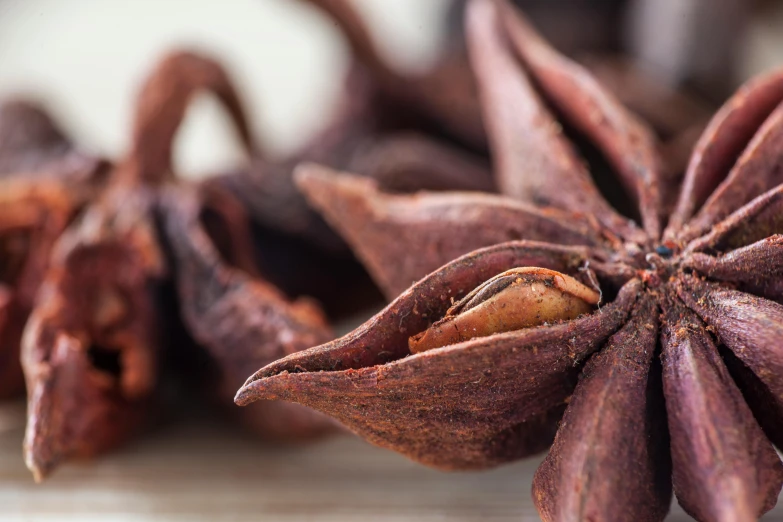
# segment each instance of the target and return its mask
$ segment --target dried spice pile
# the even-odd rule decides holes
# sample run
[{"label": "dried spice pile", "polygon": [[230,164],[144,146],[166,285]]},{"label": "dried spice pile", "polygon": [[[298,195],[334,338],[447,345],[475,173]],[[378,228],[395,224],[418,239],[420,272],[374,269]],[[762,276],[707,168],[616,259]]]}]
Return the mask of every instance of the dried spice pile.
[{"label": "dried spice pile", "polygon": [[[311,1],[342,28],[354,57],[344,94],[327,129],[286,161],[271,160],[258,144],[232,81],[215,58],[183,51],[163,57],[140,89],[128,153],[112,161],[91,156],[69,140],[39,107],[13,100],[0,110],[0,397],[21,392],[23,369],[29,404],[24,458],[38,481],[66,460],[97,455],[132,437],[161,411],[171,382],[185,386],[185,397],[209,401],[262,437],[286,441],[307,439],[344,428],[436,469],[481,469],[550,450],[534,478],[533,498],[544,520],[663,520],[675,495],[686,511],[699,520],[754,520],[775,506],[783,481],[783,390],[783,71],[773,71],[746,84],[714,114],[693,148],[687,143],[704,115],[699,109],[673,126],[663,117],[654,130],[635,114],[670,109],[668,95],[641,110],[627,107],[588,70],[550,47],[516,7],[502,0],[469,0],[465,15],[466,46],[456,45],[429,71],[413,78],[387,64],[361,18],[346,0]],[[196,183],[175,176],[171,145],[193,95],[202,90],[216,96],[227,110],[247,153],[247,165]],[[354,331],[335,340],[330,323],[347,311],[365,309],[375,294],[369,276],[391,304]]]}]

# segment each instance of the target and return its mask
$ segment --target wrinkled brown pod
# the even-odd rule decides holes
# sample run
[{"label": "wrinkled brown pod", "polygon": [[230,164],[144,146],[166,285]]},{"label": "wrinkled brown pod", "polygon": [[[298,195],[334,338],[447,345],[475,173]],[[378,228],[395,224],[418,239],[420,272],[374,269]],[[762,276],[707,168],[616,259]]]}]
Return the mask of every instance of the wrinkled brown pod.
[{"label": "wrinkled brown pod", "polygon": [[672,451],[673,485],[680,504],[690,514],[700,520],[754,520],[775,505],[783,478],[783,467],[771,443],[765,436],[718,354],[717,348],[695,313],[681,305],[675,297],[664,301],[664,319],[662,360],[664,389]]},{"label": "wrinkled brown pod", "polygon": [[22,331],[47,265],[53,243],[69,222],[83,206],[94,191],[105,167],[99,159],[91,157],[77,150],[45,110],[35,103],[24,99],[7,99],[0,104],[0,399],[23,392],[23,378],[18,356]]},{"label": "wrinkled brown pod", "polygon": [[[445,314],[453,299],[461,298],[485,280],[514,267],[535,265],[578,275],[585,258],[585,251],[522,242],[476,252],[451,263],[416,284],[356,332],[321,347],[294,354],[263,369],[250,379],[237,398],[243,404],[261,395],[300,402],[330,414],[375,443],[395,449],[431,465],[443,468],[480,468],[540,451],[549,443],[563,405],[574,386],[575,368],[625,320],[639,283],[629,283],[613,306],[604,307],[598,315],[580,318],[551,327],[529,328],[475,339],[409,356],[409,338],[423,331]],[[527,367],[535,378],[523,382],[513,378],[519,367]],[[423,396],[439,397],[436,401],[420,401]],[[392,407],[394,403],[409,405],[413,409]],[[541,393],[545,398],[530,400]]]},{"label": "wrinkled brown pod", "polygon": [[[247,249],[250,235],[247,218],[231,195],[217,193],[210,187],[203,187],[199,192],[170,189],[162,206],[165,239],[174,259],[175,283],[178,291],[180,312],[188,330],[208,356],[209,374],[217,374],[212,383],[199,382],[199,386],[209,388],[218,406],[225,408],[247,375],[248,369],[262,366],[276,359],[330,339],[333,335],[319,306],[306,298],[292,302],[279,290],[259,277],[251,254]],[[262,437],[288,441],[313,437],[335,429],[334,423],[325,416],[297,405],[281,402],[272,402],[239,412],[240,421]]]},{"label": "wrinkled brown pod", "polygon": [[78,187],[70,188],[59,180],[35,181],[21,176],[0,180],[0,318],[0,399],[23,392],[23,379],[19,362],[19,349],[23,328],[48,265],[53,245],[81,205],[85,202],[86,194]]},{"label": "wrinkled brown pod", "polygon": [[[189,361],[201,361],[201,349],[209,355],[209,381],[200,383],[219,405],[231,404],[231,397],[250,369],[333,336],[316,304],[304,301],[292,302],[260,277],[246,213],[232,194],[210,184],[190,184],[176,181],[171,164],[171,145],[193,95],[203,89],[217,96],[227,109],[248,152],[255,148],[240,100],[222,67],[213,59],[187,52],[174,52],[162,60],[142,87],[137,107],[131,151],[112,173],[108,187],[59,241],[47,279],[25,334],[24,365],[31,394],[24,456],[38,481],[64,460],[94,456],[121,443],[140,429],[154,404],[164,358],[170,360],[181,373],[192,366]],[[280,402],[241,412],[241,420],[261,435],[286,440],[313,437],[336,427],[330,419],[301,407]],[[179,314],[198,345],[181,338]],[[168,293],[176,287],[179,299]]]},{"label": "wrinkled brown pod", "polygon": [[137,430],[157,382],[158,362],[163,340],[163,327],[156,294],[166,269],[156,243],[155,232],[145,214],[149,208],[151,193],[116,186],[111,188],[59,240],[45,281],[25,331],[22,349],[22,360],[28,388],[28,423],[25,440],[25,459],[36,480],[41,480],[64,460],[92,456],[115,446]]},{"label": "wrinkled brown pod", "polygon": [[[686,510],[700,520],[754,520],[773,506],[783,486],[782,466],[771,443],[781,444],[783,418],[783,354],[780,343],[783,308],[777,274],[783,269],[779,237],[783,232],[783,186],[779,185],[775,142],[781,129],[779,71],[750,82],[715,115],[693,152],[685,182],[661,174],[655,137],[579,66],[556,52],[503,0],[471,0],[467,14],[468,36],[502,195],[444,193],[390,196],[363,180],[309,167],[298,179],[306,193],[349,242],[380,284],[393,291],[416,281],[385,310],[343,338],[287,357],[258,370],[236,394],[239,405],[259,399],[285,399],[326,412],[375,444],[394,449],[422,463],[448,469],[485,467],[523,457],[548,445],[555,419],[568,403],[550,453],[535,477],[534,499],[544,520],[663,520],[672,488]],[[455,301],[498,274],[516,266],[537,266],[568,274],[601,295],[599,309],[569,321],[469,339],[447,339],[447,345],[411,355],[407,339],[436,325]],[[638,206],[626,219],[604,199],[568,136],[567,128],[578,128],[603,154]],[[506,312],[497,309],[476,326],[493,330]]]},{"label": "wrinkled brown pod", "polygon": [[110,172],[108,185],[58,240],[45,279],[24,335],[22,360],[28,388],[28,424],[25,441],[25,460],[38,481],[64,461],[91,456],[115,447],[139,430],[149,410],[159,381],[160,363],[174,329],[164,296],[167,281],[171,274],[154,216],[162,188],[174,182],[170,153],[171,144],[190,97],[198,88],[209,89],[217,94],[237,121],[240,135],[249,147],[250,138],[237,97],[224,80],[223,70],[211,61],[189,53],[176,53],[164,58],[142,88],[136,112],[130,153]]},{"label": "wrinkled brown pod", "polygon": [[[318,304],[307,297],[291,302],[284,293],[266,280],[258,265],[247,214],[235,196],[208,181],[197,186],[183,184],[166,186],[157,201],[161,240],[169,257],[179,312],[186,329],[198,345],[188,346],[188,350],[203,350],[207,356],[209,384],[202,381],[198,385],[208,387],[209,399],[224,408],[229,405],[236,389],[244,380],[249,370],[309,346],[331,339],[333,335]],[[176,84],[168,97],[154,99],[143,106],[142,120],[150,120],[150,128],[165,129],[165,134],[144,133],[158,138],[139,147],[139,153],[165,167],[161,172],[171,170],[170,145],[191,97],[197,90],[206,89],[218,95],[228,109],[249,154],[257,153],[238,97],[225,71],[213,60],[181,52],[165,60],[154,76],[151,86]],[[325,416],[302,407],[281,402],[250,409],[238,415],[244,424],[261,436],[286,441],[311,438],[334,429],[335,423]],[[267,255],[263,243],[257,246],[262,257]],[[195,354],[183,352],[179,356],[193,359]]]},{"label": "wrinkled brown pod", "polygon": [[[306,164],[301,166],[297,175],[297,182],[314,207],[324,212],[325,217],[355,248],[356,252],[378,284],[390,299],[399,294],[414,281],[452,259],[477,248],[520,238],[543,241],[552,239],[563,244],[580,244],[601,247],[603,242],[596,223],[586,216],[551,209],[542,209],[507,198],[475,192],[419,193],[413,197],[382,192],[373,181],[354,176],[340,175],[324,167]],[[417,256],[407,256],[406,251],[412,243],[418,244]],[[389,263],[388,259],[399,259],[401,263]]]},{"label": "wrinkled brown pod", "polygon": [[100,160],[77,151],[44,110],[31,102],[19,99],[5,101],[0,106],[0,297],[0,388],[0,399],[22,392],[23,380],[19,358],[20,340],[23,328],[49,261],[52,245],[69,222],[84,205],[97,188],[105,166]]},{"label": "wrinkled brown pod", "polygon": [[604,349],[587,363],[567,409],[550,452],[534,477],[533,497],[544,520],[660,520],[668,511],[671,499],[671,486],[669,480],[671,468],[666,437],[645,437],[651,431],[665,429],[665,412],[661,390],[660,368],[655,359],[659,312],[651,295],[644,295],[637,303],[627,324],[610,339]]},{"label": "wrinkled brown pod", "polygon": [[163,312],[159,307],[159,294],[168,271],[158,241],[152,217],[156,189],[153,180],[145,181],[134,167],[132,158],[120,163],[110,175],[109,186],[57,242],[50,267],[25,331],[22,360],[28,387],[28,424],[25,441],[25,460],[37,480],[41,480],[63,461],[91,456],[116,446],[137,430],[157,384],[158,364],[164,344]]}]

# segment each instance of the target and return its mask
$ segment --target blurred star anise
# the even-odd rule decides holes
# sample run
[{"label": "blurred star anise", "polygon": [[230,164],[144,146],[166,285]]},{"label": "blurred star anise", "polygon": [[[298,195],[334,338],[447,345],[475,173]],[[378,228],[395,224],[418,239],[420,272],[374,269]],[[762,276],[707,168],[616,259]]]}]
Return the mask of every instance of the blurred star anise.
[{"label": "blurred star anise", "polygon": [[[249,154],[254,152],[253,139],[238,96],[222,67],[213,60],[190,52],[175,52],[162,59],[143,86],[137,103],[130,151],[112,170],[105,186],[60,236],[40,262],[50,261],[24,333],[21,354],[28,392],[28,422],[25,439],[25,462],[39,481],[65,460],[95,456],[132,437],[159,406],[167,363],[182,374],[198,363],[215,370],[201,387],[227,406],[236,388],[252,368],[331,337],[331,331],[316,304],[292,301],[262,279],[256,268],[248,221],[240,202],[219,187],[178,180],[173,172],[171,151],[174,138],[192,97],[201,90],[215,95],[227,109]],[[334,422],[322,415],[293,404],[273,404],[246,412],[241,418],[260,434],[283,438],[303,438],[334,428]],[[181,322],[199,344],[190,341]]]},{"label": "blurred star anise", "polygon": [[11,99],[0,104],[0,399],[23,393],[23,378],[19,358],[19,346],[25,322],[33,306],[36,293],[47,268],[52,246],[71,220],[87,202],[97,188],[97,182],[105,167],[99,159],[88,156],[75,148],[41,107],[24,99]]},{"label": "blurred star anise", "polygon": [[[308,197],[342,233],[389,296],[394,296],[418,279],[383,311],[345,337],[285,358],[257,371],[236,395],[242,406],[258,399],[287,399],[327,413],[370,441],[441,469],[466,469],[493,466],[551,448],[534,479],[533,498],[544,520],[661,520],[669,510],[672,488],[684,509],[699,520],[754,520],[774,505],[783,483],[783,466],[772,445],[783,446],[783,286],[783,200],[781,140],[783,136],[783,70],[755,79],[740,90],[714,117],[693,152],[683,184],[661,174],[654,136],[580,67],[549,48],[515,9],[500,0],[472,0],[467,13],[468,39],[502,196],[474,193],[422,193],[412,196],[384,194],[371,181],[308,166],[298,178]],[[507,307],[539,307],[540,322],[522,320]],[[606,163],[620,181],[606,183]],[[588,169],[576,151],[575,142],[591,161]],[[630,200],[626,217],[615,209]],[[601,300],[592,312],[593,293]]]}]

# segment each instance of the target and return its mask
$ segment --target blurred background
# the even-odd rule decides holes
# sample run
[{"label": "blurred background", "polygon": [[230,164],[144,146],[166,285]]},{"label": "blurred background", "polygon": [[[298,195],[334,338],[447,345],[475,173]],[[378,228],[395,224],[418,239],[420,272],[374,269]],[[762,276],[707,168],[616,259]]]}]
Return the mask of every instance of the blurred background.
[{"label": "blurred background", "polygon": [[[268,148],[281,155],[291,151],[315,133],[329,115],[330,102],[336,100],[349,66],[348,48],[336,28],[323,14],[296,0],[237,0],[229,2],[174,0],[142,0],[137,2],[90,0],[0,0],[0,97],[21,93],[41,99],[72,133],[77,142],[114,157],[125,150],[137,87],[154,64],[165,52],[176,47],[203,50],[223,60],[247,102],[255,128]],[[444,35],[439,23],[448,8],[449,0],[394,0],[361,0],[357,5],[382,42],[383,49],[394,62],[412,70],[421,69],[434,59]],[[240,150],[228,121],[216,102],[205,97],[197,102],[179,136],[176,154],[183,173],[203,173],[238,160]]]},{"label": "blurred background", "polygon": [[[486,473],[445,475],[421,468],[405,459],[344,437],[299,450],[269,447],[190,412],[172,416],[167,427],[92,465],[69,466],[43,485],[35,487],[19,455],[24,419],[23,404],[0,405],[0,520],[228,520],[252,518],[275,520],[538,520],[529,498],[530,478],[538,462],[519,463]],[[290,153],[315,134],[327,120],[351,64],[346,44],[335,26],[321,13],[296,0],[234,0],[227,2],[200,0],[0,0],[0,98],[21,95],[42,101],[79,145],[112,158],[126,150],[135,93],[142,79],[162,54],[175,47],[203,50],[222,59],[241,90],[257,132],[267,149],[280,157]],[[585,62],[620,94],[642,102],[656,96],[682,96],[675,106],[708,114],[746,78],[783,62],[783,2],[751,0],[516,0],[559,49]],[[446,44],[461,39],[461,0],[356,0],[388,58],[400,68],[413,72],[426,70]],[[198,99],[176,141],[176,170],[196,177],[242,161],[242,154],[227,118],[214,100]],[[687,520],[677,509],[670,519]]]},{"label": "blurred background", "polygon": [[[297,0],[236,0],[228,2],[174,0],[125,2],[121,0],[0,0],[0,97],[23,93],[42,100],[80,144],[113,157],[125,149],[135,89],[157,58],[174,46],[205,50],[223,59],[245,96],[257,130],[270,150],[281,155],[293,151],[323,125],[349,66],[347,47],[336,28],[320,13]],[[579,57],[622,55],[640,65],[661,84],[680,88],[714,103],[722,101],[740,81],[778,62],[783,44],[783,8],[779,2],[752,0],[517,0],[544,33],[564,52]],[[410,71],[423,70],[437,58],[439,50],[460,27],[462,1],[440,0],[362,0],[355,3],[368,20],[389,60]],[[197,175],[239,160],[239,148],[218,105],[205,97],[197,103],[179,137],[176,152],[180,171]]]}]

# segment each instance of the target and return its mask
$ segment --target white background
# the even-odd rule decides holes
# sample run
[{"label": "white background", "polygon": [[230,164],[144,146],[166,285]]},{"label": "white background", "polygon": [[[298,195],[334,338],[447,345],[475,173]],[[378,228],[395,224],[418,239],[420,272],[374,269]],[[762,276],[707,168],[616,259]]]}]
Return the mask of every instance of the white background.
[{"label": "white background", "polygon": [[[347,49],[334,25],[325,16],[305,3],[293,0],[0,0],[0,96],[25,92],[44,100],[77,140],[92,149],[116,157],[125,149],[135,92],[141,79],[166,50],[183,47],[203,50],[221,58],[245,96],[255,128],[266,147],[279,154],[292,150],[322,125],[348,66]],[[423,67],[436,55],[439,38],[437,23],[448,3],[444,0],[362,0],[356,3],[379,37],[390,59],[409,68]],[[226,119],[215,102],[205,97],[198,99],[179,137],[175,152],[181,172],[198,175],[242,159]]]}]

